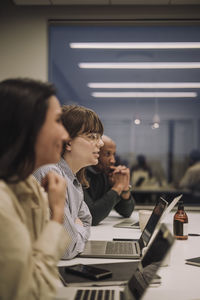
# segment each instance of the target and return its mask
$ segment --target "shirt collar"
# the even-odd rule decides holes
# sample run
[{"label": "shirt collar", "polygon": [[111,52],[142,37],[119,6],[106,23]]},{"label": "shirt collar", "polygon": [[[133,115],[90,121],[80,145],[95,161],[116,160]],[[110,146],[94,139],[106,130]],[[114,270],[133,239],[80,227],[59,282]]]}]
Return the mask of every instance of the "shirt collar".
[{"label": "shirt collar", "polygon": [[78,183],[79,185],[79,182],[76,176],[77,175],[74,175],[72,171],[66,161],[65,161],[62,157],[58,163],[58,165],[61,169],[62,170],[63,170],[67,177],[68,176],[70,178],[73,183]]}]

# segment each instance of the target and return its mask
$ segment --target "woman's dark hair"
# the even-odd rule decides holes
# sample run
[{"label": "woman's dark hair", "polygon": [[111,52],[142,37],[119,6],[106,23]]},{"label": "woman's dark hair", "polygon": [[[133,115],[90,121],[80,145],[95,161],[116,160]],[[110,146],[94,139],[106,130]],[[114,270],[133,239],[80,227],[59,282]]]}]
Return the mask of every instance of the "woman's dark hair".
[{"label": "woman's dark hair", "polygon": [[37,135],[45,120],[48,107],[48,98],[56,94],[56,90],[52,84],[42,82],[30,79],[16,78],[18,79],[8,79],[0,82],[0,179],[3,179],[9,182],[23,180],[33,172],[35,164],[35,146]]},{"label": "woman's dark hair", "polygon": [[[72,139],[76,137],[81,134],[94,133],[99,133],[101,136],[103,133],[103,126],[101,121],[96,113],[92,110],[82,106],[74,105],[64,105],[62,108],[62,117],[61,115],[62,122],[69,134]],[[77,177],[83,186],[88,187],[88,183],[86,179],[84,174],[85,168],[83,168],[77,173]],[[63,148],[62,156],[64,155],[66,147]]]}]

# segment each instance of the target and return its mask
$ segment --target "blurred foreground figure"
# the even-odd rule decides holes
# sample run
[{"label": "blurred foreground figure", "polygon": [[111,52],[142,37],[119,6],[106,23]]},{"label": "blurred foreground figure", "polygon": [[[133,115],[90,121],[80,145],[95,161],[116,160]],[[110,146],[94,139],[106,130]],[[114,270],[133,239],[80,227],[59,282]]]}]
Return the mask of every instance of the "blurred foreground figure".
[{"label": "blurred foreground figure", "polygon": [[[61,108],[52,85],[28,79],[11,79],[0,82],[0,200],[0,264],[1,268],[0,279],[0,299],[30,300],[37,299],[45,300],[52,299],[55,294],[58,281],[57,263],[70,242],[69,236],[63,225],[66,185],[65,181],[59,175],[50,173],[46,176],[44,185],[47,192],[39,185],[31,174],[35,169],[44,164],[59,162],[63,144],[69,137],[61,122]],[[52,213],[49,221],[49,206]]]}]

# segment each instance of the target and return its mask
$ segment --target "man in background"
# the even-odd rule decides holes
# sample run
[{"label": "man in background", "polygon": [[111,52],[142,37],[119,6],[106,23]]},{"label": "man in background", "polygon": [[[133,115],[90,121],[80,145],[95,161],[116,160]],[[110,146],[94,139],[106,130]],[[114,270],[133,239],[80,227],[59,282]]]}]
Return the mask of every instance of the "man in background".
[{"label": "man in background", "polygon": [[86,175],[90,185],[87,189],[84,190],[84,199],[88,206],[92,217],[92,225],[97,225],[105,218],[109,215],[110,211],[114,208],[121,216],[126,217],[130,217],[134,209],[135,202],[131,193],[130,180],[130,170],[125,166],[119,165],[115,166],[116,159],[115,161],[116,146],[115,142],[107,136],[103,136],[102,138],[104,145],[100,150],[99,163],[95,166],[88,167],[86,171]]},{"label": "man in background", "polygon": [[192,150],[189,157],[190,158],[189,165],[189,167],[180,182],[179,185],[180,188],[185,188],[189,189],[193,191],[200,191],[200,151],[198,150]]},{"label": "man in background", "polygon": [[137,162],[136,164],[132,166],[130,173],[131,173],[131,182],[133,186],[138,187],[145,185],[146,181],[147,183],[151,180],[152,176],[152,171],[150,167],[147,163],[146,161],[146,157],[143,155],[141,154],[137,156]]}]

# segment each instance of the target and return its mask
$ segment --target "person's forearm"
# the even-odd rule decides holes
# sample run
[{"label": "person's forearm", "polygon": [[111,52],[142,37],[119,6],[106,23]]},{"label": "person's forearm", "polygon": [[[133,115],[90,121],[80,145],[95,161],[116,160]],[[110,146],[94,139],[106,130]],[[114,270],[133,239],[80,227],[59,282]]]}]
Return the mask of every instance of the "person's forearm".
[{"label": "person's forearm", "polygon": [[79,253],[83,251],[85,244],[85,243],[88,239],[90,234],[90,225],[86,226],[83,226],[79,224],[75,224],[70,215],[68,214],[69,215],[65,215],[64,222],[64,226],[66,230],[69,234],[71,238],[71,242],[69,246],[65,251],[64,255],[63,255],[62,259],[71,259],[78,255]]},{"label": "person's forearm", "polygon": [[64,219],[64,215],[63,212],[58,212],[60,211],[56,212],[55,209],[52,213],[51,211],[51,220],[56,222],[60,224],[63,224]]},{"label": "person's forearm", "polygon": [[126,192],[123,192],[122,190],[121,197],[121,198],[125,200],[129,200],[131,195],[130,191]]},{"label": "person's forearm", "polygon": [[[70,245],[66,250],[62,258],[63,259],[69,260],[74,258],[80,253],[84,250],[86,240],[87,240],[86,236],[89,237],[89,232],[86,233],[86,231],[83,235],[79,232],[77,231],[76,235],[72,235],[71,237],[72,241]],[[83,237],[84,235],[85,237],[85,238]]]},{"label": "person's forearm", "polygon": [[84,199],[89,208],[90,212],[92,216],[92,225],[98,225],[102,220],[108,216],[110,212],[114,207],[120,200],[120,197],[117,192],[111,189],[106,193],[105,192],[104,196],[94,201],[92,199],[89,194],[85,191],[84,194]]},{"label": "person's forearm", "polygon": [[111,189],[117,192],[119,196],[120,196],[123,190],[123,185],[118,185],[120,184],[116,185],[113,185]]},{"label": "person's forearm", "polygon": [[134,199],[132,195],[130,195],[130,198],[124,201],[124,200],[121,196],[121,201],[115,206],[115,210],[121,215],[124,217],[130,217],[134,209],[135,203]]}]

